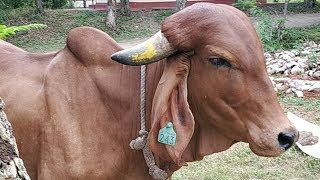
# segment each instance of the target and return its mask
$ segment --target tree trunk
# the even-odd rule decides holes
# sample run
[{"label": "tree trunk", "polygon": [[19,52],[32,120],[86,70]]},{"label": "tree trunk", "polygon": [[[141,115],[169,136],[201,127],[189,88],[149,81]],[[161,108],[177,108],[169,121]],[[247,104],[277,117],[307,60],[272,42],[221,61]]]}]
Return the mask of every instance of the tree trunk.
[{"label": "tree trunk", "polygon": [[285,0],[284,8],[283,13],[284,11],[284,16],[286,17],[288,10],[287,10],[289,2],[289,0]]},{"label": "tree trunk", "polygon": [[185,8],[186,6],[187,0],[176,0],[176,10],[179,11]]},{"label": "tree trunk", "polygon": [[304,7],[307,8],[312,8],[314,6],[315,2],[315,0],[304,0]]},{"label": "tree trunk", "polygon": [[0,179],[15,179],[19,180],[21,179],[26,180],[30,180],[30,178],[24,166],[23,161],[19,158],[19,154],[14,135],[13,137],[12,128],[10,122],[8,121],[5,113],[3,112],[4,104],[3,100],[0,97],[0,165],[1,163],[0,170]]},{"label": "tree trunk", "polygon": [[116,29],[116,0],[108,0],[107,15],[106,25],[107,27],[112,29]]},{"label": "tree trunk", "polygon": [[126,16],[130,16],[130,13],[129,0],[120,0],[120,12],[121,14]]},{"label": "tree trunk", "polygon": [[42,0],[36,0],[37,11],[38,13],[43,14],[44,13],[43,4]]},{"label": "tree trunk", "polygon": [[68,8],[74,8],[74,1],[73,0],[69,0],[68,6],[70,7]]},{"label": "tree trunk", "polygon": [[86,4],[86,0],[83,0],[83,7],[86,8],[87,7]]}]

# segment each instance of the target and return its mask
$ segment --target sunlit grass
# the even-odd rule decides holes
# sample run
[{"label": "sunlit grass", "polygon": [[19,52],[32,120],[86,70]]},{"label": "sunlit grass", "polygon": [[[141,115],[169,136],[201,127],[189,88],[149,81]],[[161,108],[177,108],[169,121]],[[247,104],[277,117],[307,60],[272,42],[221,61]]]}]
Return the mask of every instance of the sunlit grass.
[{"label": "sunlit grass", "polygon": [[320,160],[311,157],[304,154],[296,147],[291,148],[290,150],[279,157],[273,158],[261,157],[256,155],[251,152],[247,144],[241,143],[235,145],[225,152],[215,154],[205,157],[202,161],[190,163],[187,167],[183,167],[174,174],[173,179],[178,180],[190,179],[191,180],[241,180],[252,179],[267,180],[290,179],[295,179],[318,180],[320,177]]}]

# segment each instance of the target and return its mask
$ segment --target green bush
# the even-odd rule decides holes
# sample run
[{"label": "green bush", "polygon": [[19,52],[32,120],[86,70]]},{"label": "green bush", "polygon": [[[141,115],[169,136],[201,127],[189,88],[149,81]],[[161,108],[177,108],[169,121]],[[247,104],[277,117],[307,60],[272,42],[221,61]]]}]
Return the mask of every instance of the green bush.
[{"label": "green bush", "polygon": [[26,31],[31,29],[40,28],[46,27],[46,25],[40,24],[31,24],[27,25],[17,26],[8,27],[4,25],[0,25],[0,39],[3,39],[9,36],[15,35],[17,31]]},{"label": "green bush", "polygon": [[268,13],[263,10],[259,8],[252,8],[249,12],[258,18],[258,20],[256,24],[255,23],[256,29],[256,30],[260,38],[265,50],[269,51],[273,51],[277,49],[281,49],[282,47],[281,42],[283,38],[283,36],[285,32],[284,23],[284,19],[276,20],[272,19]]},{"label": "green bush", "polygon": [[305,42],[309,40],[312,40],[316,42],[320,42],[320,26],[314,26],[303,28],[284,28],[285,18],[280,19],[276,19],[276,20],[263,10],[258,8],[253,8],[250,13],[257,17],[259,19],[255,25],[256,30],[266,51],[273,51],[279,49],[289,49],[296,48],[300,43]]}]

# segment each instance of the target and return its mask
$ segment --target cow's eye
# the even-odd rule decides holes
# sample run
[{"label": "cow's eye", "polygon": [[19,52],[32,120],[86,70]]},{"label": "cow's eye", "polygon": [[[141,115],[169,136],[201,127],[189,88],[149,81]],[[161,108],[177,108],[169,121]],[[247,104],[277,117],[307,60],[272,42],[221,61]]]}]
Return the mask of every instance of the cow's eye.
[{"label": "cow's eye", "polygon": [[209,60],[210,63],[218,67],[222,67],[222,66],[226,67],[231,68],[232,66],[228,61],[222,58],[216,57],[210,57]]}]

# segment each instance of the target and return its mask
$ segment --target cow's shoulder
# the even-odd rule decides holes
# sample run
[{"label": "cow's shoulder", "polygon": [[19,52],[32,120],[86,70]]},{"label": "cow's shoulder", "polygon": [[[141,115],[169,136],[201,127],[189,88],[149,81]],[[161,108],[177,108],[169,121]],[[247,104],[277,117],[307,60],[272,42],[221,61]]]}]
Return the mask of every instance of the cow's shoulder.
[{"label": "cow's shoulder", "polygon": [[105,65],[111,62],[110,58],[113,53],[118,51],[122,49],[109,35],[104,32],[94,28],[90,27],[80,27],[74,29],[69,32],[66,43],[66,48],[71,51],[80,62],[86,65]]}]

